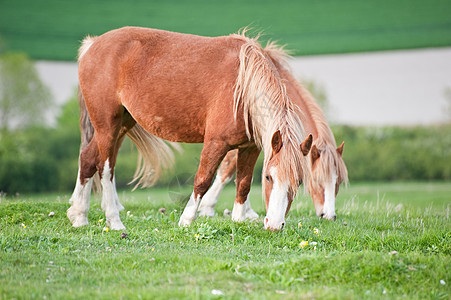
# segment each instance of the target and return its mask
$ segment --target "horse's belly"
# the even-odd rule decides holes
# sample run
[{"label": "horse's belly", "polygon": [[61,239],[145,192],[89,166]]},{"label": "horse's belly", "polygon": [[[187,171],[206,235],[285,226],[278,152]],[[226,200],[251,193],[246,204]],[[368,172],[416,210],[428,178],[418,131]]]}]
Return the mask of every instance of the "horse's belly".
[{"label": "horse's belly", "polygon": [[176,113],[171,115],[154,113],[151,111],[147,110],[148,113],[144,114],[130,112],[136,121],[145,129],[152,134],[163,139],[174,142],[197,143],[202,143],[204,139],[204,123],[199,121],[203,118],[196,117],[190,118]]}]

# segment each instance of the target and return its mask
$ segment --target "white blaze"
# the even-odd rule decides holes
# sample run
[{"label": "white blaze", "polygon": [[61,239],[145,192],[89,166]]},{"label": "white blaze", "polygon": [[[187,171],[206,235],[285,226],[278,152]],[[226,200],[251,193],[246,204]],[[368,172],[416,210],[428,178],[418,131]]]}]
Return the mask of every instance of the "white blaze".
[{"label": "white blaze", "polygon": [[325,199],[323,211],[324,214],[323,217],[330,220],[335,218],[336,217],[335,210],[335,191],[336,181],[338,176],[334,173],[331,178],[330,182],[326,183],[324,190],[324,195]]},{"label": "white blaze", "polygon": [[285,215],[288,205],[288,181],[280,182],[277,176],[277,171],[275,167],[270,168],[270,172],[273,182],[273,187],[270,196],[268,205],[267,214],[264,220],[264,229],[278,230],[282,229],[285,222]]}]

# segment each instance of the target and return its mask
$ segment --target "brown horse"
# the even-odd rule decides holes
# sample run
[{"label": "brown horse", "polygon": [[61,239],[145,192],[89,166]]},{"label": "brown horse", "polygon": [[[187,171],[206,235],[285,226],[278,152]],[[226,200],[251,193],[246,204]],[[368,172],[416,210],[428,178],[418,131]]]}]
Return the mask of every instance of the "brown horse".
[{"label": "brown horse", "polygon": [[103,190],[102,207],[105,211],[108,227],[118,230],[125,228],[119,217],[120,205],[115,191],[113,174],[118,150],[124,137],[128,135],[137,146],[143,158],[141,171],[136,173],[141,176],[140,184],[146,186],[155,181],[159,173],[159,166],[170,165],[173,153],[163,139],[174,142],[204,143],[199,166],[195,179],[193,192],[180,219],[179,226],[189,225],[195,218],[200,201],[210,186],[216,170],[227,152],[237,148],[237,175],[236,212],[237,220],[244,220],[245,213],[244,204],[249,193],[254,165],[261,149],[265,155],[264,169],[268,171],[270,183],[265,189],[268,215],[273,217],[265,219],[265,228],[272,230],[282,229],[284,218],[300,183],[308,177],[308,160],[304,157],[310,149],[312,136],[306,136],[299,116],[299,108],[290,101],[284,84],[274,63],[261,47],[257,40],[238,35],[211,38],[152,29],[132,27],[127,27],[111,31],[97,37],[89,37],[84,40],[79,52],[79,80],[80,88],[82,147],[80,152],[77,182],[67,214],[74,227],[88,224],[87,217],[92,180],[97,171],[100,176]]},{"label": "brown horse", "polygon": [[[277,48],[272,43],[270,47],[266,47],[264,51],[272,60],[285,84],[289,98],[299,107],[301,112],[300,117],[305,130],[313,135],[313,145],[310,152],[309,166],[309,172],[311,175],[305,183],[312,198],[316,209],[316,214],[321,217],[331,220],[336,218],[335,209],[335,199],[339,189],[340,184],[347,181],[347,170],[342,157],[344,142],[337,148],[333,134],[323,114],[321,109],[316,103],[312,95],[300,84],[295,79],[287,67],[285,59],[286,55],[281,48]],[[214,207],[224,186],[230,181],[234,174],[236,169],[236,151],[230,151],[224,159],[218,170],[217,175],[210,189],[207,191],[199,208],[199,215],[204,216],[212,216],[215,214]],[[246,207],[246,218],[254,219],[258,217],[247,202]],[[269,184],[265,178],[267,174],[262,175],[263,184]],[[233,211],[232,212],[232,218],[234,218]]]}]

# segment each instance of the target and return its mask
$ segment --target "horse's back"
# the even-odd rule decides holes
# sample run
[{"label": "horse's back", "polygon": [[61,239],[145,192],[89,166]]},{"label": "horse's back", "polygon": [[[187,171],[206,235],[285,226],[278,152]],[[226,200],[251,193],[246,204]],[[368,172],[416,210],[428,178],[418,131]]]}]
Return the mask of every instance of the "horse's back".
[{"label": "horse's back", "polygon": [[[239,51],[245,39],[238,36],[206,37],[138,27],[124,27],[106,33],[93,39],[92,43],[79,60],[79,74],[80,86],[87,101],[95,102],[91,107],[97,106],[99,110],[109,102],[126,107],[136,121],[153,134],[173,141],[202,142],[208,120],[213,120],[215,115],[220,115],[223,120],[233,120],[233,91],[239,64]],[[177,127],[177,133],[172,129]],[[98,100],[99,95],[104,98]]]}]

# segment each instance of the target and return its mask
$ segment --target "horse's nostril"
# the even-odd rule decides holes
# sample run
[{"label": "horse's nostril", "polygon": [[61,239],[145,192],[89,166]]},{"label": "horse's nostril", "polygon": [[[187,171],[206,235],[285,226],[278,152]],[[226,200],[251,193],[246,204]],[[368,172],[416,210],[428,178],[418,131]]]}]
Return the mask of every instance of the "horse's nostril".
[{"label": "horse's nostril", "polygon": [[325,213],[321,213],[320,218],[324,218]]},{"label": "horse's nostril", "polygon": [[286,223],[282,223],[281,225],[281,229],[283,229],[285,224]]}]

